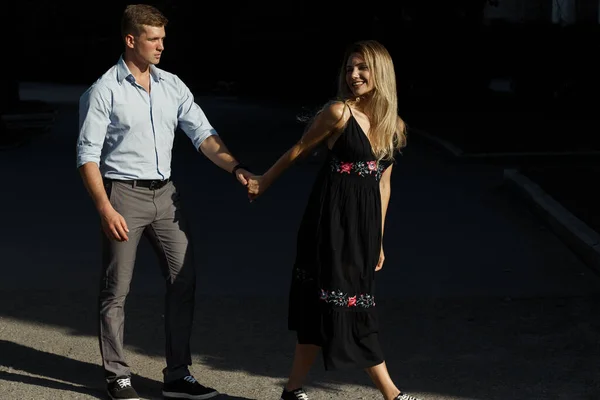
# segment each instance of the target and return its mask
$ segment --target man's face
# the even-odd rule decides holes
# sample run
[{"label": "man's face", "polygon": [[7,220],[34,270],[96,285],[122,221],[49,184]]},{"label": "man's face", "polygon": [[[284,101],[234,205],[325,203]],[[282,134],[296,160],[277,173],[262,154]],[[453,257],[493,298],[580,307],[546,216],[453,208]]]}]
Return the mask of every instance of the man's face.
[{"label": "man's face", "polygon": [[130,41],[130,45],[133,49],[139,60],[149,64],[155,65],[159,63],[162,52],[164,50],[165,28],[164,26],[158,27],[143,25],[143,29],[139,36],[135,37]]}]

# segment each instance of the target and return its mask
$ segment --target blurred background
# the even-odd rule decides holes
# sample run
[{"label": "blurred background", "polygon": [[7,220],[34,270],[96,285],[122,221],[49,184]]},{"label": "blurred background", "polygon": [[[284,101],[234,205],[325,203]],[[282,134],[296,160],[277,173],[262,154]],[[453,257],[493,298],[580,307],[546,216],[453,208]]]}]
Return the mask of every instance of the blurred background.
[{"label": "blurred background", "polygon": [[[387,46],[396,61],[401,111],[414,125],[431,124],[453,127],[472,124],[477,130],[475,137],[459,138],[467,146],[485,146],[481,141],[504,142],[497,145],[526,147],[530,150],[573,148],[598,145],[578,133],[579,143],[565,143],[564,130],[581,120],[589,121],[595,117],[591,101],[599,86],[597,53],[600,16],[597,0],[479,0],[438,1],[406,0],[397,2],[370,2],[368,7],[311,2],[256,2],[232,5],[226,2],[163,1],[148,2],[159,7],[170,20],[163,67],[175,72],[197,92],[223,92],[240,96],[261,97],[279,102],[319,103],[334,93],[336,76],[344,45],[358,39],[374,38]],[[67,2],[47,2],[25,0],[4,6],[6,20],[4,74],[2,85],[2,108],[4,113],[18,106],[18,82],[53,82],[89,85],[111,66],[123,49],[119,33],[119,17],[127,1],[87,3],[86,7],[71,5]],[[515,125],[529,125],[528,118],[541,117],[545,112],[569,123],[555,122],[559,136],[526,138],[519,132],[520,141],[494,138],[485,123],[498,127],[499,121],[507,131],[520,130]],[[536,114],[498,117],[498,113],[524,111]],[[431,118],[431,113],[445,113],[443,118]]]},{"label": "blurred background", "polygon": [[[381,41],[393,55],[397,71],[400,112],[412,130],[424,131],[456,147],[464,154],[496,155],[489,160],[512,161],[552,190],[582,191],[573,185],[573,173],[583,181],[596,180],[596,152],[600,150],[596,97],[600,88],[598,52],[600,21],[599,0],[473,0],[439,1],[406,0],[363,4],[288,1],[231,4],[227,2],[161,1],[148,2],[163,10],[170,21],[167,31],[166,52],[160,66],[179,75],[198,94],[226,96],[311,110],[335,94],[336,77],[345,45],[358,39],[372,38]],[[128,1],[93,2],[78,6],[67,3],[24,0],[3,6],[5,37],[0,110],[2,117],[0,144],[4,149],[26,142],[52,120],[52,107],[44,102],[20,98],[19,89],[36,82],[89,86],[119,58],[122,47],[119,31],[120,14]],[[585,192],[581,201],[591,200]]]}]

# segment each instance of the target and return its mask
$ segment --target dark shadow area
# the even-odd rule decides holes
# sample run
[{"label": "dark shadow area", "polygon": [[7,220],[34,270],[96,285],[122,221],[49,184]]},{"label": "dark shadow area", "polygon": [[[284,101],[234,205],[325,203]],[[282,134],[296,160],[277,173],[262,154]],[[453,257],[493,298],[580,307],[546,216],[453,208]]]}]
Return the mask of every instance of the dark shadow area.
[{"label": "dark shadow area", "polygon": [[[593,103],[589,101],[600,88],[597,58],[600,33],[596,6],[578,10],[578,22],[567,26],[551,23],[552,2],[543,0],[529,6],[539,18],[520,20],[484,18],[484,10],[497,7],[499,2],[486,0],[425,3],[418,0],[391,3],[375,2],[361,13],[361,29],[335,36],[334,42],[322,38],[332,37],[332,21],[353,20],[354,10],[339,7],[315,12],[311,4],[276,5],[255,4],[236,7],[215,3],[208,18],[202,18],[206,32],[219,32],[201,39],[189,34],[190,17],[207,14],[204,5],[191,1],[160,1],[148,2],[161,8],[169,19],[167,43],[161,67],[180,76],[195,93],[243,97],[249,100],[312,107],[320,104],[335,93],[336,77],[345,45],[366,38],[379,40],[388,48],[396,63],[400,113],[414,127],[428,130],[457,144],[467,152],[598,151],[600,146],[595,132],[600,125]],[[98,8],[93,15],[78,19],[79,9],[66,10],[59,4],[31,0],[12,4],[9,9],[21,23],[10,26],[7,33],[18,39],[11,43],[8,52],[21,61],[19,68],[8,64],[12,71],[2,83],[2,104],[14,104],[16,81],[26,81],[91,84],[117,60],[122,50],[119,28],[120,15],[127,2],[116,1]],[[73,49],[78,49],[78,60],[87,67],[72,71],[57,63],[49,63],[40,72],[35,61],[39,59],[68,59]],[[50,46],[40,46],[34,56],[21,45],[35,40],[39,32],[52,32],[54,43]],[[294,78],[304,76],[308,68],[310,72],[310,84],[305,87]]]},{"label": "dark shadow area", "polygon": [[[466,153],[547,152],[584,152],[600,150],[600,142],[594,133],[600,124],[597,113],[589,99],[600,87],[597,59],[592,56],[597,50],[600,36],[600,25],[596,22],[562,26],[544,21],[517,23],[493,21],[488,25],[470,29],[451,29],[444,35],[444,39],[426,46],[429,55],[415,62],[416,70],[407,74],[416,84],[408,91],[401,91],[402,102],[401,110],[409,123],[454,143]],[[417,70],[424,64],[434,64],[434,59],[450,58],[450,52],[455,52],[452,65],[439,67],[439,73],[432,74],[430,69]],[[458,49],[449,43],[461,43]]]},{"label": "dark shadow area", "polygon": [[[4,340],[0,340],[0,365],[7,367],[9,371],[0,371],[0,380],[22,383],[88,395],[100,399],[106,399],[106,394],[102,378],[103,374],[101,366],[87,363],[50,353],[33,349],[19,344]],[[132,379],[140,396],[151,397],[161,392],[161,383],[133,374]],[[23,375],[13,370],[23,371],[28,374],[42,376],[46,378]]]},{"label": "dark shadow area", "polygon": [[554,165],[521,167],[520,171],[537,184],[547,193],[567,209],[576,217],[582,221],[596,232],[600,232],[600,212],[598,212],[598,206],[600,203],[600,195],[589,187],[590,182],[596,182],[600,177],[600,163],[596,163],[592,165],[576,165],[558,166]]}]

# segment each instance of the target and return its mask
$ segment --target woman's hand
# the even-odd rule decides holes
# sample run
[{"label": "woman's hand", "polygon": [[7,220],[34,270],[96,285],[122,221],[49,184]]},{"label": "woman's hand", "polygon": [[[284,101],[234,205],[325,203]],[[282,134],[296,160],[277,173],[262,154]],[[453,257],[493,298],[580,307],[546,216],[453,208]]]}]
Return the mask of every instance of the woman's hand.
[{"label": "woman's hand", "polygon": [[375,271],[378,271],[382,269],[384,261],[385,261],[385,257],[383,249],[383,246],[382,246],[380,251],[380,255],[378,263],[375,269]]}]

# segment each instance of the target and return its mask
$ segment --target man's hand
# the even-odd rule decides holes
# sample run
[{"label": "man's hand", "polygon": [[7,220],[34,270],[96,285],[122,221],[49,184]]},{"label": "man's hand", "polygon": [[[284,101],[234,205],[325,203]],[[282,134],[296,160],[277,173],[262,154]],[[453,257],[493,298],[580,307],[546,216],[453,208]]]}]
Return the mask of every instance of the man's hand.
[{"label": "man's hand", "polygon": [[235,175],[236,179],[244,186],[248,186],[248,181],[253,175],[253,174],[246,170],[242,168],[240,168],[236,170]]},{"label": "man's hand", "polygon": [[127,233],[129,232],[125,219],[111,206],[105,210],[102,210],[100,214],[101,218],[102,227],[106,235],[111,239],[121,242],[128,241],[128,237]]},{"label": "man's hand", "polygon": [[383,249],[383,247],[381,247],[379,260],[377,265],[375,269],[375,271],[378,271],[382,269],[384,261],[385,261],[385,257]]}]

